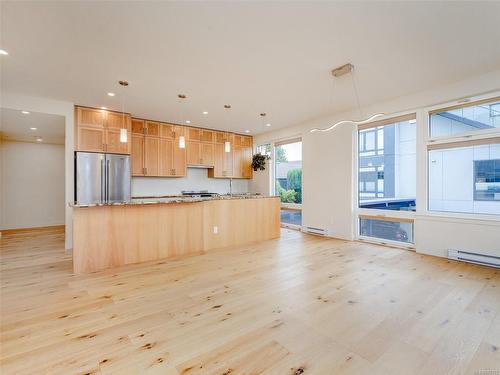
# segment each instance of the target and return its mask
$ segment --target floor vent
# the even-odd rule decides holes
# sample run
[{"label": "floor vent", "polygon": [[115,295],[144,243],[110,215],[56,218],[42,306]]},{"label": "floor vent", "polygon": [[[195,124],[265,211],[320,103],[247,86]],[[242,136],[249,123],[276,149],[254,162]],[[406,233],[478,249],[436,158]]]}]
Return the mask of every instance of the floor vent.
[{"label": "floor vent", "polygon": [[491,267],[500,268],[500,257],[488,255],[477,253],[469,252],[458,250],[448,249],[448,258],[451,259],[467,262],[476,264],[489,266]]},{"label": "floor vent", "polygon": [[316,235],[324,236],[327,234],[325,229],[318,228],[306,226],[305,225],[302,229],[303,232]]}]

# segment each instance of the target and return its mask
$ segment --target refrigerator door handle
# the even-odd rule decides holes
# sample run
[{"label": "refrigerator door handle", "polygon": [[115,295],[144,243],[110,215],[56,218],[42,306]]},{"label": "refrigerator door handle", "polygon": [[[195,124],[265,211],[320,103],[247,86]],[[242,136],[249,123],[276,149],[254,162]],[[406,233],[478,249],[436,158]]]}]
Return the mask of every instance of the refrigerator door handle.
[{"label": "refrigerator door handle", "polygon": [[109,203],[109,182],[110,164],[110,160],[106,160],[106,202]]},{"label": "refrigerator door handle", "polygon": [[106,199],[105,190],[105,163],[104,159],[101,159],[101,203],[105,203]]}]

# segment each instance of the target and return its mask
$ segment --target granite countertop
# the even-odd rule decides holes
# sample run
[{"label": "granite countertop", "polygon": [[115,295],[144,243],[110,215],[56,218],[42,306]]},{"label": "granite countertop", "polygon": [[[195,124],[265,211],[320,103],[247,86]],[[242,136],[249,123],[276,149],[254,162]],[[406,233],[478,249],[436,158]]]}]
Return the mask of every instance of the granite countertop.
[{"label": "granite countertop", "polygon": [[235,194],[229,195],[219,195],[212,197],[197,197],[175,196],[140,197],[134,197],[129,201],[125,202],[105,203],[78,204],[75,202],[69,202],[69,206],[75,208],[80,208],[102,206],[112,206],[135,205],[165,204],[184,203],[191,203],[207,201],[220,200],[245,199],[253,199],[274,198],[278,196],[272,196],[256,194]]}]

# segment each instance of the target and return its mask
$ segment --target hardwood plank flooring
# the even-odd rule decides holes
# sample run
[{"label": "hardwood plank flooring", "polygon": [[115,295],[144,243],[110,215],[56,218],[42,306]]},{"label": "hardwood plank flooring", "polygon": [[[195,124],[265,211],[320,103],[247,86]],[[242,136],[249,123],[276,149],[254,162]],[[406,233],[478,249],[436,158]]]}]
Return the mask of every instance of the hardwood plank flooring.
[{"label": "hardwood plank flooring", "polygon": [[72,275],[71,254],[64,253],[64,230],[56,229],[7,234],[0,239],[1,303],[0,369],[2,374],[219,374],[416,374],[500,374],[500,270],[425,256],[408,251],[362,243],[315,237],[284,229],[281,238],[248,246],[220,249],[201,255],[129,266],[86,275]]}]

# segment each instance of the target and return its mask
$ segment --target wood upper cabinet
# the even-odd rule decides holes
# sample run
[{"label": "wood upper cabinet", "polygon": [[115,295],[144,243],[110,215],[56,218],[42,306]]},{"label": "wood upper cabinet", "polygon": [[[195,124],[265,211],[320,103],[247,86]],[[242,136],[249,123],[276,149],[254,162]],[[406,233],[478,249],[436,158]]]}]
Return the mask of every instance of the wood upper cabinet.
[{"label": "wood upper cabinet", "polygon": [[174,137],[174,125],[166,123],[160,123],[159,128],[160,126],[160,133],[159,131],[160,138],[164,138],[173,139]]},{"label": "wood upper cabinet", "polygon": [[145,121],[141,119],[136,119],[132,118],[131,121],[131,133],[133,134],[137,134],[144,135],[144,129],[145,125],[144,123]]},{"label": "wood upper cabinet", "polygon": [[253,171],[251,166],[252,162],[253,152],[253,141],[252,137],[248,136],[234,134],[234,138],[233,157],[233,178],[244,178],[249,179],[253,177]]},{"label": "wood upper cabinet", "polygon": [[226,152],[224,143],[215,143],[214,162],[214,168],[209,170],[208,173],[209,177],[220,178],[227,178],[233,176],[233,151],[231,148],[230,152]]},{"label": "wood upper cabinet", "polygon": [[144,139],[144,176],[159,176],[159,152],[160,142],[159,144],[160,139],[157,137],[150,137],[146,136]]},{"label": "wood upper cabinet", "polygon": [[214,165],[214,144],[212,143],[205,143],[201,142],[201,165],[209,166],[213,167]]},{"label": "wood upper cabinet", "polygon": [[[121,113],[91,108],[81,107],[75,107],[75,145],[76,151],[104,152],[115,153],[130,154],[131,150],[131,139],[130,134],[131,128],[130,115]],[[127,129],[127,142],[124,143],[120,142],[120,129]]]},{"label": "wood upper cabinet", "polygon": [[160,135],[160,123],[151,121],[145,120],[145,135],[148,136],[159,137]]},{"label": "wood upper cabinet", "polygon": [[214,167],[214,143],[209,143],[193,141],[188,141],[186,146],[187,148],[187,165],[199,166]]},{"label": "wood upper cabinet", "polygon": [[159,138],[159,163],[158,176],[170,176],[174,175],[173,168],[173,149],[174,139],[167,139]]},{"label": "wood upper cabinet", "polygon": [[132,176],[145,176],[144,157],[144,134],[134,134],[133,132],[132,137],[131,159],[132,163]]},{"label": "wood upper cabinet", "polygon": [[187,151],[187,164],[190,165],[201,165],[201,153],[200,142],[194,141],[188,141],[186,145]]},{"label": "wood upper cabinet", "polygon": [[200,141],[203,142],[213,143],[215,139],[215,132],[211,130],[201,129],[200,132]]}]

